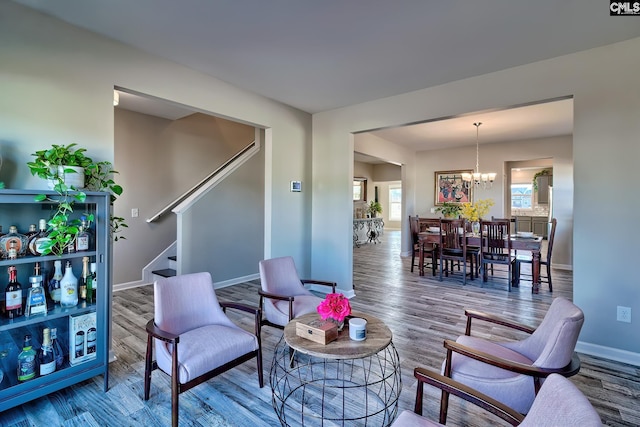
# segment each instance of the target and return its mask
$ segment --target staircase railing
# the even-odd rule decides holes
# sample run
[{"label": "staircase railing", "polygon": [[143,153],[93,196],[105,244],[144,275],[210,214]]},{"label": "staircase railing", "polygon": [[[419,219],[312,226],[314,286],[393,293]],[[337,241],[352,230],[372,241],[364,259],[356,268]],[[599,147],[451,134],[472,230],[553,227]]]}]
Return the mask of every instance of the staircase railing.
[{"label": "staircase railing", "polygon": [[171,211],[175,213],[182,210],[182,207],[192,204],[196,200],[210,188],[214,186],[230,173],[242,164],[247,159],[251,157],[254,153],[259,151],[260,148],[258,134],[255,140],[233,156],[223,164],[183,194],[165,206],[157,213],[146,220],[147,224],[158,220],[161,217]]}]

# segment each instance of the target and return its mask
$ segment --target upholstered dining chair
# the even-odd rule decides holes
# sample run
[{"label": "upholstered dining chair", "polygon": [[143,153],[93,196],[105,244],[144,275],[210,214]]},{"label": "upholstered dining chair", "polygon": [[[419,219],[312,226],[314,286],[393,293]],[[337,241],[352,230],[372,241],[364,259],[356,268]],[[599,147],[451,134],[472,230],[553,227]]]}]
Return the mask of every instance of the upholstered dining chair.
[{"label": "upholstered dining chair", "polygon": [[316,311],[318,305],[322,302],[322,298],[316,296],[303,285],[308,284],[319,285],[331,288],[331,292],[335,294],[336,282],[307,279],[300,279],[292,257],[287,256],[259,261],[259,269],[261,281],[260,300],[259,304],[264,314],[261,324],[283,329],[288,322],[298,316]]},{"label": "upholstered dining chair", "polygon": [[[548,236],[548,240],[547,253],[545,259],[540,260],[541,267],[546,266],[546,276],[542,274],[540,276],[540,280],[548,283],[549,291],[553,291],[552,283],[551,268],[552,252],[557,222],[556,218],[552,218],[550,222],[550,230]],[[515,257],[514,276],[514,283],[519,284],[520,280],[522,263],[527,263],[532,264],[533,260],[531,254],[520,254]]]},{"label": "upholstered dining chair", "polygon": [[487,282],[489,269],[494,274],[494,264],[505,265],[508,271],[507,280],[509,293],[511,291],[513,276],[512,270],[514,262],[512,255],[512,251],[510,233],[510,220],[502,219],[487,221],[480,219],[481,243],[480,259],[483,282]]},{"label": "upholstered dining chair", "polygon": [[[567,376],[575,375],[580,370],[580,361],[575,351],[575,347],[584,319],[583,311],[567,299],[558,297],[554,299],[538,328],[533,328],[493,315],[466,309],[467,322],[465,334],[455,341],[445,340],[444,346],[447,350],[447,355],[442,367],[443,374],[485,394],[524,414],[528,412],[544,378],[554,372]],[[478,319],[531,334],[522,340],[497,342],[471,336],[471,319]],[[448,395],[443,391],[442,409],[442,419],[446,420]]]},{"label": "upholstered dining chair", "polygon": [[[178,426],[179,412],[178,398],[179,394],[255,357],[257,361],[258,385],[263,388],[262,357],[260,334],[261,322],[261,312],[259,308],[236,303],[222,303],[218,301],[210,274],[205,272],[158,279],[154,284],[154,318],[147,323],[146,330],[148,335],[145,362],[144,391],[144,399],[149,400],[152,371],[158,368],[171,377],[172,426]],[[251,333],[236,325],[228,318],[225,312],[226,308],[237,309],[252,314],[255,320],[255,332]],[[152,355],[155,342],[155,361]]]},{"label": "upholstered dining chair", "polygon": [[[423,231],[421,227],[428,227],[430,226],[439,227],[439,219],[420,219],[418,215],[414,216],[409,216],[409,220],[412,239],[412,250],[411,271],[413,274],[416,258],[420,252],[420,246],[419,233]],[[429,243],[423,243],[422,252],[423,250],[423,257],[430,259],[430,262],[433,276],[436,276],[437,252],[437,246]],[[425,266],[419,266],[420,271],[422,272]]]},{"label": "upholstered dining chair", "polygon": [[459,397],[491,413],[514,426],[537,427],[556,427],[560,426],[593,427],[602,425],[600,417],[589,401],[575,385],[569,379],[557,374],[550,374],[535,398],[530,410],[526,416],[480,392],[430,370],[422,368],[414,368],[414,375],[418,381],[414,411],[404,410],[393,423],[391,427],[431,427],[444,425],[422,416],[423,393],[424,384],[428,384],[442,390]]}]

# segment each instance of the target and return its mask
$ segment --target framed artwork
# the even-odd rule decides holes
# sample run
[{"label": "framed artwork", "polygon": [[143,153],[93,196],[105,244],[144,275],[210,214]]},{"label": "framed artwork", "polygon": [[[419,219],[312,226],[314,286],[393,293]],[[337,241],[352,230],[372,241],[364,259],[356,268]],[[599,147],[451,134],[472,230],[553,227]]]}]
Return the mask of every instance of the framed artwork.
[{"label": "framed artwork", "polygon": [[367,178],[353,177],[353,201],[356,202],[356,201],[365,202],[367,201]]},{"label": "framed artwork", "polygon": [[301,181],[291,181],[290,187],[290,191],[293,192],[301,192]]},{"label": "framed artwork", "polygon": [[473,185],[471,185],[467,188],[462,178],[462,173],[473,173],[473,170],[454,170],[452,171],[436,171],[434,180],[435,184],[435,205],[440,206],[444,203],[454,203],[473,202]]}]

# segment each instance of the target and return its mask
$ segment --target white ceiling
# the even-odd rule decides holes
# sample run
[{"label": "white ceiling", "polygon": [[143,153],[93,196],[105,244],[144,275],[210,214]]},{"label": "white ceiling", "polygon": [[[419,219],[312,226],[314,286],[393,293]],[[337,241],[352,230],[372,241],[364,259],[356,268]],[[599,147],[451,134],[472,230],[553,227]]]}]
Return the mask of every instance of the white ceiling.
[{"label": "white ceiling", "polygon": [[[221,79],[237,86],[312,113],[386,97],[600,46],[640,36],[640,21],[633,17],[609,17],[608,2],[601,0],[539,0],[531,1],[483,0],[321,0],[180,0],[13,0],[70,23]],[[482,120],[481,138],[488,138],[499,129],[505,138],[514,139],[505,132],[511,124],[520,123],[519,129],[532,128],[515,139],[534,137],[534,117],[518,118],[503,112],[494,116],[468,115],[457,122],[428,124],[415,128],[380,132],[381,136],[417,147],[423,139],[432,140],[432,147],[454,144],[453,138],[474,142],[473,121]],[[553,128],[567,128],[568,123],[543,123],[535,129],[549,131]]]}]

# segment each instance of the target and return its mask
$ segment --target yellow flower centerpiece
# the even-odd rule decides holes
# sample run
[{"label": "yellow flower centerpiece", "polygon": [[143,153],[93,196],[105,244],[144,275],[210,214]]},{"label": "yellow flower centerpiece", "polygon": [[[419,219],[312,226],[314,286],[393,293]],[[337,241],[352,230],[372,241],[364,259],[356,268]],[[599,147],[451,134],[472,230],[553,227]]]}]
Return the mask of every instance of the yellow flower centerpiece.
[{"label": "yellow flower centerpiece", "polygon": [[465,202],[461,204],[461,209],[460,214],[465,218],[472,222],[476,222],[487,215],[491,206],[495,205],[493,199],[483,199],[476,201],[476,203]]}]

